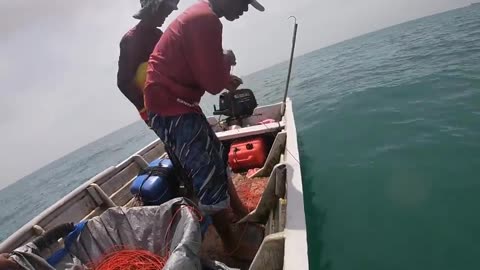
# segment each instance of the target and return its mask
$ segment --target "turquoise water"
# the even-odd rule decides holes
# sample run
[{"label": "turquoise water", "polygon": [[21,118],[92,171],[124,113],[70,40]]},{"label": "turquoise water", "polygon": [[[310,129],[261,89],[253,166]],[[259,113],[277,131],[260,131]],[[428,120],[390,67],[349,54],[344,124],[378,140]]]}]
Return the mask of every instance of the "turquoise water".
[{"label": "turquoise water", "polygon": [[[342,270],[367,269],[479,269],[480,218],[477,211],[480,200],[480,26],[480,7],[468,7],[406,23],[344,42],[297,58],[295,62],[290,96],[293,100],[301,151],[302,171],[304,178],[311,269],[329,269]],[[156,137],[139,122],[116,132],[57,161],[0,192],[0,202],[3,206],[0,216],[1,240],[41,211],[85,181],[108,166],[116,164]],[[246,85],[255,90],[261,104],[280,101],[282,95],[287,64],[283,63],[244,78]],[[207,97],[206,108],[211,113],[212,97]]]}]

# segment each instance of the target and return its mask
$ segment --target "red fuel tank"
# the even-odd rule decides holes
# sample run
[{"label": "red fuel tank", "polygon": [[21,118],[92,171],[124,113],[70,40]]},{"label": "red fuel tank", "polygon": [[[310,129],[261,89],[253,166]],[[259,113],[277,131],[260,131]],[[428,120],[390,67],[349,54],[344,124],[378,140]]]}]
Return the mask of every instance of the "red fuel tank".
[{"label": "red fuel tank", "polygon": [[267,151],[264,139],[260,137],[255,138],[250,138],[250,139],[234,141],[230,147],[229,156],[229,164],[234,172],[256,168],[264,167],[263,166],[267,157]]}]

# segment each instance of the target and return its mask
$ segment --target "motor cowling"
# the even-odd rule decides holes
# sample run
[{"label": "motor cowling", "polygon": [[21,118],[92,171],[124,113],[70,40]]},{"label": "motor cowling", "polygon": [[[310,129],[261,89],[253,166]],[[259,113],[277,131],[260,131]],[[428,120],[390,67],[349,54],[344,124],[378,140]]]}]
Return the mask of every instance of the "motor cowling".
[{"label": "motor cowling", "polygon": [[215,105],[213,115],[224,115],[233,118],[238,119],[248,117],[252,115],[255,109],[258,105],[254,94],[252,90],[248,89],[237,89],[239,90],[223,92],[219,97],[219,107],[218,111]]}]

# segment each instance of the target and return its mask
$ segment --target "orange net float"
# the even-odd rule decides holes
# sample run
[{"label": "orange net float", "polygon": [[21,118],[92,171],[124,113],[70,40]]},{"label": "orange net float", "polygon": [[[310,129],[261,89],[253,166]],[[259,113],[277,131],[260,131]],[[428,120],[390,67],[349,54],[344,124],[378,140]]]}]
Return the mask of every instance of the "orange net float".
[{"label": "orange net float", "polygon": [[97,264],[93,264],[92,268],[95,270],[159,270],[163,269],[168,259],[167,257],[162,257],[151,252],[144,250],[134,250],[125,249],[121,250],[114,251],[105,255]]}]

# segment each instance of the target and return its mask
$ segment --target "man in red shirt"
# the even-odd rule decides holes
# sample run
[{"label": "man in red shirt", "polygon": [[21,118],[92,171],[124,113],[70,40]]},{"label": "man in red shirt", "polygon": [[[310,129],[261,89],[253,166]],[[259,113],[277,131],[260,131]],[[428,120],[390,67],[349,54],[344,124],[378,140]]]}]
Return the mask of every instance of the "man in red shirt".
[{"label": "man in red shirt", "polygon": [[162,26],[165,20],[177,7],[179,0],[141,0],[141,10],[136,14],[133,17],[141,21],[124,35],[120,43],[120,54],[118,64],[117,85],[122,92],[138,110],[143,120],[147,121],[147,114],[144,105],[143,90],[135,82],[135,76],[139,65],[147,61],[154,48],[163,33],[158,27]]},{"label": "man in red shirt", "polygon": [[225,54],[222,45],[222,24],[219,18],[224,17],[230,21],[236,20],[248,10],[249,4],[261,11],[265,10],[256,0],[204,0],[191,6],[172,22],[156,46],[149,60],[144,94],[150,125],[163,142],[169,153],[175,156],[185,172],[192,181],[194,191],[200,208],[204,214],[212,216],[213,223],[222,239],[227,251],[238,258],[253,259],[256,251],[240,241],[239,236],[233,234],[227,212],[232,199],[232,209],[239,213],[247,213],[240,201],[227,172],[228,168],[226,154],[221,143],[212,129],[198,104],[206,91],[212,94],[219,94],[223,89],[235,90],[242,81],[237,77],[230,75],[231,66],[235,64],[235,55],[230,51]]}]

